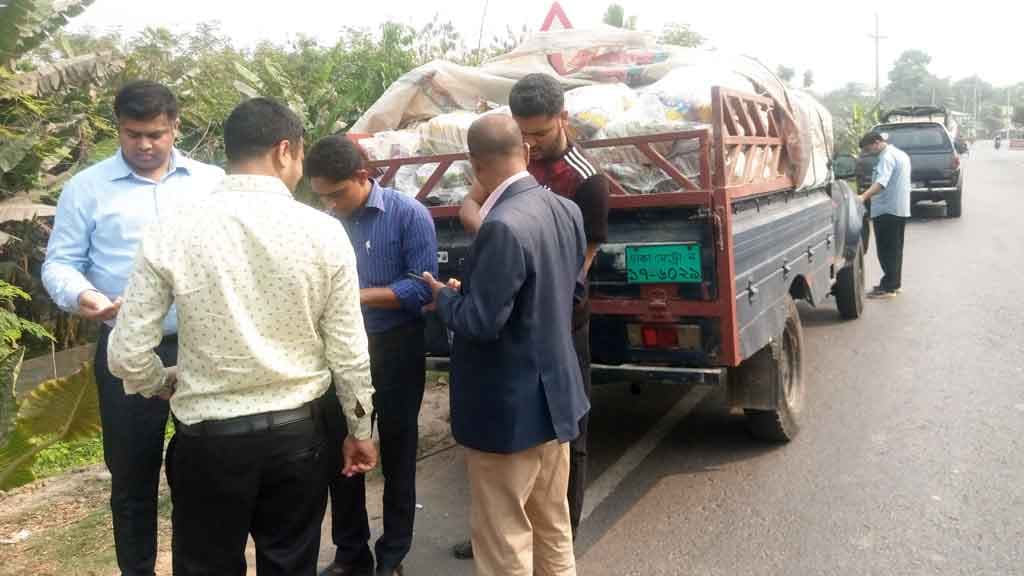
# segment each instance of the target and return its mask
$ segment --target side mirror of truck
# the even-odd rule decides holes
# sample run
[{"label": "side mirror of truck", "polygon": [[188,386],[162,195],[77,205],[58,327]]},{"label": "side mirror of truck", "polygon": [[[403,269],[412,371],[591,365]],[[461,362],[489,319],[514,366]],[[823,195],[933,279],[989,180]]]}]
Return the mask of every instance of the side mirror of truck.
[{"label": "side mirror of truck", "polygon": [[832,166],[834,177],[839,180],[853,179],[856,175],[857,164],[858,162],[856,157],[846,154],[836,156],[833,160]]}]

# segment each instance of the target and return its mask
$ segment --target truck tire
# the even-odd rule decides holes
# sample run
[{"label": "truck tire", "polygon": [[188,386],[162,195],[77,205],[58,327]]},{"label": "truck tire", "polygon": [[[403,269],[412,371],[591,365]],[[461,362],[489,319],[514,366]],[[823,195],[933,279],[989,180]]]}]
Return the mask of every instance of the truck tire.
[{"label": "truck tire", "polygon": [[768,345],[746,361],[740,368],[742,377],[757,379],[763,385],[770,385],[777,395],[777,408],[770,410],[745,410],[747,426],[753,436],[769,442],[784,443],[791,441],[797,434],[805,397],[802,356],[803,342],[802,326],[795,303],[791,297],[787,296],[785,305],[787,314],[784,330],[778,341]]},{"label": "truck tire", "polygon": [[863,313],[865,280],[864,273],[864,252],[863,247],[858,247],[856,259],[839,271],[834,290],[837,307],[841,318],[845,320],[853,320],[859,318]]},{"label": "truck tire", "polygon": [[946,213],[948,218],[960,218],[962,214],[962,187],[953,192],[947,193],[945,198],[946,208]]}]

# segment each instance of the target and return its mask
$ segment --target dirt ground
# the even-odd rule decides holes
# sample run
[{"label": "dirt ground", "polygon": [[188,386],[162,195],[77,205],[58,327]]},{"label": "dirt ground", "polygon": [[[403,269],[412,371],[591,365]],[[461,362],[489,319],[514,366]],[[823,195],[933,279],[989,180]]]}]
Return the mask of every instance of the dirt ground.
[{"label": "dirt ground", "polygon": [[[109,504],[110,476],[103,466],[99,465],[44,479],[0,495],[0,576],[110,576],[118,574],[114,549]],[[447,382],[440,375],[430,375],[420,417],[420,455],[426,456],[451,446]],[[170,535],[170,496],[166,485],[162,480],[160,496],[158,576],[171,575]],[[379,470],[370,474],[368,490],[377,490],[381,480]]]}]

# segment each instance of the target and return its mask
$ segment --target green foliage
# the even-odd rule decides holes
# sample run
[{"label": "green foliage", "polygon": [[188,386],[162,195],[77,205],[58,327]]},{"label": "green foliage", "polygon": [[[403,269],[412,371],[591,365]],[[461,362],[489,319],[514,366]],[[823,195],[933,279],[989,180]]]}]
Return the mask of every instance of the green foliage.
[{"label": "green foliage", "polygon": [[17,407],[15,393],[15,386],[25,353],[24,347],[10,351],[0,359],[0,447],[4,446],[9,435],[13,431]]},{"label": "green foliage", "polygon": [[6,440],[4,444],[0,446],[0,490],[7,490],[30,482],[36,478],[32,472],[32,464],[39,451],[31,441],[30,437],[23,431],[16,427]]},{"label": "green foliage", "polygon": [[615,3],[609,5],[603,18],[605,24],[619,28],[623,28],[632,30],[636,29],[637,17],[635,16],[626,17],[625,10],[622,5]]},{"label": "green foliage", "polygon": [[96,435],[65,442],[59,442],[39,452],[31,468],[31,475],[36,478],[43,478],[75,469],[103,462],[103,444],[102,435]]},{"label": "green foliage", "polygon": [[52,337],[46,329],[35,323],[20,317],[13,311],[16,300],[31,301],[30,295],[18,287],[0,280],[0,356],[6,356],[18,346],[25,333],[38,340],[52,340]]},{"label": "green foliage", "polygon": [[666,23],[657,41],[661,44],[672,45],[686,47],[697,47],[703,44],[706,39],[700,34],[692,30],[689,25],[680,23]]},{"label": "green foliage", "polygon": [[6,445],[0,448],[0,489],[7,489],[32,479],[31,469],[40,453],[60,442],[68,442],[95,437],[100,431],[99,405],[94,374],[91,364],[87,364],[70,376],[47,381],[33,391],[22,404],[17,417],[15,429]]},{"label": "green foliage", "polygon": [[836,131],[836,152],[840,154],[850,154],[855,156],[860,153],[859,143],[862,136],[874,127],[879,121],[879,110],[877,106],[866,106],[860,103],[853,103],[849,111],[849,117],[842,127],[842,131]]},{"label": "green foliage", "polygon": [[795,69],[787,66],[779,65],[776,70],[776,75],[785,83],[789,84],[794,78],[796,73]]},{"label": "green foliage", "polygon": [[65,1],[49,0],[8,0],[0,4],[0,64],[12,68],[17,59],[38,46],[67,23],[72,18],[83,12],[94,0]]}]

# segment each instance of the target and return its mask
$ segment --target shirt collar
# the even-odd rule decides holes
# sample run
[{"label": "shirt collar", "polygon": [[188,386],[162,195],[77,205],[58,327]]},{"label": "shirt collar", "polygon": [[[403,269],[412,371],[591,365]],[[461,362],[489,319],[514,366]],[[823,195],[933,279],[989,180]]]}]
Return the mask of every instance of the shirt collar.
[{"label": "shirt collar", "polygon": [[363,209],[373,208],[381,212],[386,212],[386,206],[383,189],[375,179],[369,179],[372,185],[371,190]]},{"label": "shirt collar", "polygon": [[528,171],[522,171],[510,177],[500,184],[488,197],[481,208],[479,214],[482,222],[494,207],[508,188],[513,184],[523,178],[531,176]]},{"label": "shirt collar", "polygon": [[[139,176],[134,171],[124,158],[122,150],[119,148],[115,156],[115,160],[112,167],[110,180],[114,181],[132,177],[146,181],[150,181],[149,179]],[[162,180],[164,180],[179,170],[191,176],[191,161],[175,148],[172,148],[168,169]]]},{"label": "shirt collar", "polygon": [[225,176],[216,190],[216,192],[228,192],[265,193],[293,198],[294,197],[282,180],[276,177],[262,175],[242,174],[230,174]]}]

